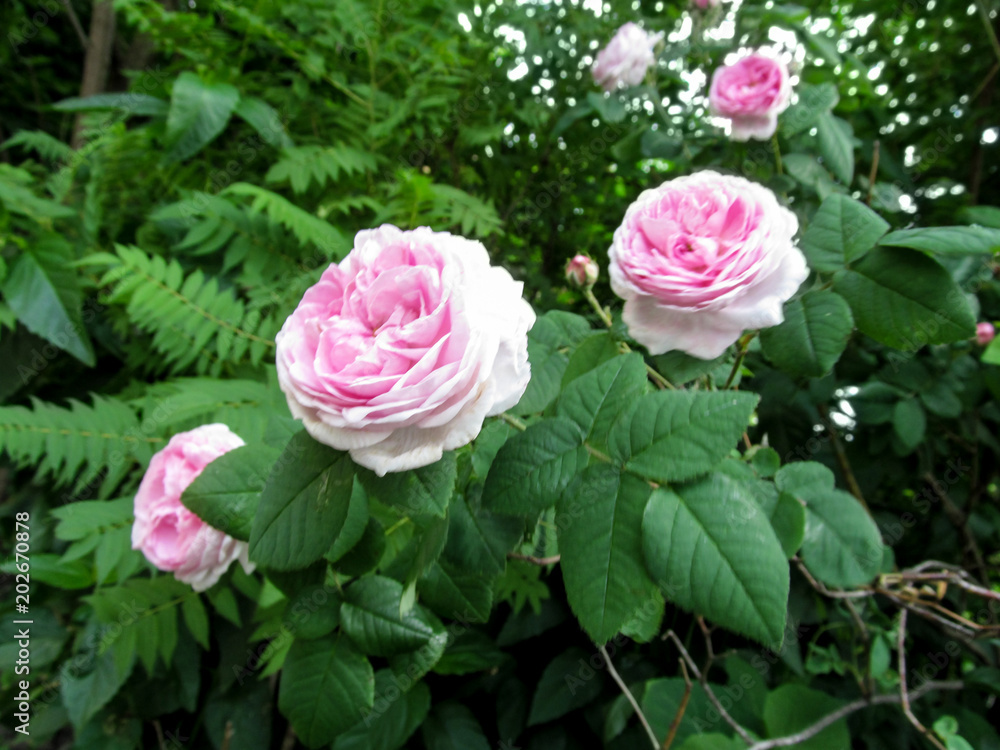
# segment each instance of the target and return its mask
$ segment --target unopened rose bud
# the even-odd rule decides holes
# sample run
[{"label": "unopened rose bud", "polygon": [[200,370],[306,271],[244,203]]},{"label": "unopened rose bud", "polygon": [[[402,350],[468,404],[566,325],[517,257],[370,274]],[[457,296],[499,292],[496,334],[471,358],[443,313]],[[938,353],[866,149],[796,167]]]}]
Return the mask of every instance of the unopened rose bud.
[{"label": "unopened rose bud", "polygon": [[988,345],[995,338],[995,328],[990,322],[981,322],[977,324],[976,333],[976,339],[978,344],[982,346]]},{"label": "unopened rose bud", "polygon": [[720,4],[720,0],[691,0],[691,5],[701,10],[706,10],[710,8],[715,8]]},{"label": "unopened rose bud", "polygon": [[591,288],[597,280],[599,275],[599,265],[591,258],[582,254],[578,254],[566,264],[565,277],[570,284],[576,287],[587,289]]}]

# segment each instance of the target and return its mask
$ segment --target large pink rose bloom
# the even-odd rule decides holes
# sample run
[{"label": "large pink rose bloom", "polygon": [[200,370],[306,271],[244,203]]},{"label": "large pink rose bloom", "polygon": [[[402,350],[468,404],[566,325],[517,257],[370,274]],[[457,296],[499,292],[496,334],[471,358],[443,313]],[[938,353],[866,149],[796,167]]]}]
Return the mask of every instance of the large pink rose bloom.
[{"label": "large pink rose bloom", "polygon": [[389,225],[357,233],[353,251],[338,265],[331,265],[306,293],[277,336],[276,362],[279,380],[291,410],[316,440],[350,453],[354,460],[381,475],[420,467],[440,460],[444,451],[465,445],[477,436],[485,419],[517,404],[528,384],[527,333],[536,316],[521,296],[523,286],[501,268],[491,266],[488,253],[481,243],[423,227],[405,232]]},{"label": "large pink rose bloom", "polygon": [[760,54],[753,54],[729,65],[718,68],[713,75],[709,93],[710,109],[714,114],[731,119],[732,139],[739,141],[745,141],[751,138],[766,140],[776,131],[778,114],[787,108],[791,94],[791,87],[787,68],[783,62]]},{"label": "large pink rose bloom", "polygon": [[594,80],[606,91],[612,91],[621,85],[637,85],[643,81],[647,71],[655,62],[654,47],[664,37],[663,33],[649,34],[636,24],[629,21],[620,28],[607,46],[599,52],[592,70]]},{"label": "large pink rose bloom", "polygon": [[654,355],[677,349],[704,360],[718,357],[746,330],[774,326],[783,321],[783,302],[791,297],[808,275],[805,259],[793,242],[798,224],[793,213],[779,205],[772,191],[742,178],[704,171],[662,183],[660,187],[644,191],[627,211],[622,225],[616,230],[610,250],[610,278],[613,291],[625,300],[623,317],[631,335]]},{"label": "large pink rose bloom", "polygon": [[239,560],[248,573],[254,569],[248,560],[246,543],[238,541],[205,523],[181,503],[180,496],[206,466],[219,456],[244,444],[243,440],[223,424],[209,424],[173,436],[167,446],[153,456],[138,489],[134,503],[135,520],[132,531],[132,548],[141,550],[148,560],[160,570],[173,572],[177,579],[191,585],[195,591],[203,591],[214,585],[234,560]]}]

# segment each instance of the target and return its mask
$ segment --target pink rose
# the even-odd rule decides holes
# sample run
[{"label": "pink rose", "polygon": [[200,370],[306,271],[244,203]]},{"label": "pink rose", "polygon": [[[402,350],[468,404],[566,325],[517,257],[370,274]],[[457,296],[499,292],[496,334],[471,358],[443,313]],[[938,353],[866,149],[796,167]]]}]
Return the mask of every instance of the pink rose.
[{"label": "pink rose", "polygon": [[595,82],[606,91],[612,91],[621,85],[637,85],[643,81],[647,71],[655,62],[653,50],[656,44],[663,39],[663,33],[649,34],[633,22],[628,22],[620,28],[607,46],[599,52],[592,71]]},{"label": "pink rose", "polygon": [[248,546],[205,523],[181,503],[181,494],[213,459],[245,443],[224,424],[209,424],[173,436],[165,447],[153,456],[135,497],[134,508],[135,519],[132,531],[132,548],[141,550],[148,560],[160,570],[173,572],[177,579],[191,585],[195,591],[203,591],[214,585],[234,560],[238,559],[249,574],[254,568],[248,560]]},{"label": "pink rose", "polygon": [[706,10],[710,8],[718,7],[721,0],[691,0],[692,5],[702,10]]},{"label": "pink rose", "polygon": [[976,339],[979,345],[984,346],[988,345],[995,338],[995,328],[990,322],[981,322],[977,324],[976,333]]},{"label": "pink rose", "polygon": [[573,286],[586,289],[593,287],[599,276],[599,266],[593,259],[586,255],[582,254],[578,254],[566,263],[565,276],[568,282]]},{"label": "pink rose", "polygon": [[444,451],[459,447],[476,438],[485,419],[517,404],[528,384],[527,333],[536,316],[521,296],[523,286],[504,269],[491,266],[488,253],[481,243],[424,227],[404,232],[391,225],[357,233],[353,251],[338,265],[331,265],[307,292],[278,335],[276,359],[279,381],[292,413],[317,441],[349,452],[355,461],[381,474],[420,467],[440,460]]},{"label": "pink rose", "polygon": [[777,128],[777,115],[788,107],[791,93],[788,70],[783,62],[760,54],[755,54],[744,58],[731,65],[720,67],[713,74],[709,95],[710,109],[714,114],[732,119],[732,139],[739,141],[745,141],[751,138],[765,140],[771,137]]},{"label": "pink rose", "polygon": [[623,318],[632,336],[655,355],[677,349],[705,360],[717,357],[746,330],[775,326],[783,320],[783,302],[790,298],[809,274],[804,257],[792,241],[799,225],[793,213],[779,205],[772,191],[742,178],[704,171],[662,183],[658,188],[647,190],[628,208],[621,226],[615,232],[610,254],[609,274],[613,291],[625,300]]}]

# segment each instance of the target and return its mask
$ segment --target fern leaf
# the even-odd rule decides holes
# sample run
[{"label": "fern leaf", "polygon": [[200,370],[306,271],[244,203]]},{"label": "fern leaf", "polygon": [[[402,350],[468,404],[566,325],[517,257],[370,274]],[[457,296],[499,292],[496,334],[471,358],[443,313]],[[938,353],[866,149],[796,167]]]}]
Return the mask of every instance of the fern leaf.
[{"label": "fern leaf", "polygon": [[377,168],[376,158],[372,154],[341,144],[329,147],[307,146],[285,149],[280,160],[270,168],[265,179],[270,183],[290,183],[294,192],[299,195],[308,191],[314,181],[319,188],[324,188],[328,182],[335,183],[339,180],[341,173],[347,176],[369,172],[374,172]]},{"label": "fern leaf", "polygon": [[5,149],[15,146],[20,146],[29,151],[33,151],[46,160],[54,162],[67,161],[75,156],[74,150],[67,144],[43,131],[37,131],[21,130],[0,145],[0,149]]},{"label": "fern leaf", "polygon": [[13,463],[21,467],[35,467],[37,478],[50,477],[58,487],[65,486],[76,480],[72,494],[79,494],[87,490],[96,490],[98,497],[108,497],[134,466],[146,466],[153,452],[165,442],[162,437],[148,434],[141,425],[133,410],[119,400],[94,395],[92,406],[71,399],[69,409],[32,398],[32,408],[18,406],[0,407],[0,448],[7,453]]}]

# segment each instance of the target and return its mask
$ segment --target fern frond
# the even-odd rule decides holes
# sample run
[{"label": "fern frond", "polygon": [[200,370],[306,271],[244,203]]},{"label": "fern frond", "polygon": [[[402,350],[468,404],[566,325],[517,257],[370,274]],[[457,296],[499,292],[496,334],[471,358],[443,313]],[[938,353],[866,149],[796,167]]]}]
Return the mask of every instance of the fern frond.
[{"label": "fern frond", "polygon": [[75,154],[74,150],[67,144],[43,131],[37,131],[21,130],[0,145],[0,149],[5,149],[14,146],[22,146],[25,150],[35,152],[45,160],[55,162],[70,160]]},{"label": "fern frond", "polygon": [[180,372],[193,365],[197,371],[218,374],[224,362],[238,363],[247,359],[256,365],[275,348],[273,338],[279,323],[274,317],[262,315],[259,310],[248,310],[231,288],[222,288],[218,280],[198,269],[186,275],[177,261],[168,261],[159,256],[149,256],[139,248],[116,245],[117,255],[99,253],[84,259],[81,264],[103,266],[108,269],[99,282],[100,287],[112,287],[106,298],[107,302],[124,304],[129,320],[135,325],[152,335],[152,345],[174,372]]},{"label": "fern frond", "polygon": [[226,188],[223,193],[253,197],[252,208],[255,212],[264,212],[274,221],[279,223],[290,231],[303,243],[311,243],[331,258],[342,258],[348,251],[350,247],[344,235],[331,225],[308,212],[296,206],[283,197],[266,189],[248,183],[238,182]]},{"label": "fern frond", "polygon": [[494,206],[456,187],[435,183],[425,176],[412,172],[401,172],[399,181],[391,186],[392,198],[375,218],[375,223],[387,221],[410,228],[426,225],[438,230],[457,229],[465,236],[485,237],[500,231],[502,222]]},{"label": "fern frond", "polygon": [[289,183],[297,196],[309,191],[312,182],[316,182],[319,188],[324,188],[328,182],[335,183],[339,180],[341,173],[350,176],[367,172],[373,172],[378,168],[375,155],[341,144],[325,147],[313,145],[284,149],[282,156],[269,170],[265,179],[270,183]]},{"label": "fern frond", "polygon": [[69,409],[32,398],[32,409],[20,406],[0,407],[0,449],[6,452],[12,462],[22,467],[35,466],[37,478],[51,477],[57,486],[65,486],[76,480],[73,493],[77,494],[87,487],[97,487],[98,497],[107,497],[136,465],[145,466],[155,450],[165,442],[163,438],[144,431],[134,411],[119,400],[94,395],[92,406],[71,399]]},{"label": "fern frond", "polygon": [[358,211],[369,210],[373,212],[378,212],[384,209],[384,206],[376,200],[366,195],[352,195],[325,203],[320,208],[319,213],[321,217],[334,213],[344,214],[348,214],[354,211]]}]

